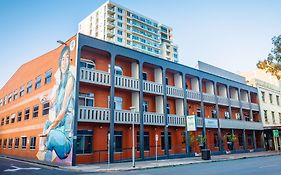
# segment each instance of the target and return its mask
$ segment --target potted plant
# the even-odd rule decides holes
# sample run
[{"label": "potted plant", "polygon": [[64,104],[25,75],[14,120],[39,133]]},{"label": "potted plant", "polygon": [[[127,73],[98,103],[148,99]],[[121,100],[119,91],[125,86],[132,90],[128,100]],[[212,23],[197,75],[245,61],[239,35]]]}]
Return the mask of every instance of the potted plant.
[{"label": "potted plant", "polygon": [[201,134],[200,134],[196,136],[195,139],[197,143],[198,143],[201,150],[203,149],[204,145],[204,144],[206,141],[206,136],[204,136]]},{"label": "potted plant", "polygon": [[227,139],[227,143],[229,150],[233,150],[234,146],[234,141],[235,143],[236,138],[235,134],[231,133],[233,134],[229,134],[225,135],[226,139]]}]

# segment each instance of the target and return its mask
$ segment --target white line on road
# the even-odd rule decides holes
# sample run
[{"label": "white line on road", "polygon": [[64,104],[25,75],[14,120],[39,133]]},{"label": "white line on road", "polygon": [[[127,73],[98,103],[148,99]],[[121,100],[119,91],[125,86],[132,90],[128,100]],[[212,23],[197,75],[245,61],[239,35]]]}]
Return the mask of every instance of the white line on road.
[{"label": "white line on road", "polygon": [[22,168],[15,166],[10,166],[16,169],[7,169],[3,171],[8,172],[13,172],[21,170],[40,170],[41,168],[32,167],[26,168]]},{"label": "white line on road", "polygon": [[273,164],[271,165],[260,166],[259,168],[269,168],[279,166],[281,166],[277,164]]}]

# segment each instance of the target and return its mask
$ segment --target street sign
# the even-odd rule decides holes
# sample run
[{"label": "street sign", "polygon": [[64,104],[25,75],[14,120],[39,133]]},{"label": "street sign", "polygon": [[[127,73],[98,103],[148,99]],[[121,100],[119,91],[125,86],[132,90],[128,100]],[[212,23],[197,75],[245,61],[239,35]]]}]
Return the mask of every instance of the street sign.
[{"label": "street sign", "polygon": [[188,115],[186,119],[187,123],[186,121],[187,127],[187,131],[196,131],[196,119],[195,115]]},{"label": "street sign", "polygon": [[158,141],[158,134],[155,135],[155,140]]},{"label": "street sign", "polygon": [[273,130],[273,137],[279,137],[279,131],[277,130]]}]

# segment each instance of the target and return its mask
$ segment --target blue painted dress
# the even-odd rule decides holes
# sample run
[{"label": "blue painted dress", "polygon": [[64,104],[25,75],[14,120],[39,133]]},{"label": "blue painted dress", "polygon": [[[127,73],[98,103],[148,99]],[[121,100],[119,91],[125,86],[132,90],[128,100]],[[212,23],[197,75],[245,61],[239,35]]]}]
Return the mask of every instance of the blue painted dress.
[{"label": "blue painted dress", "polygon": [[[70,153],[72,146],[72,124],[74,113],[74,97],[75,91],[72,86],[72,92],[67,102],[67,106],[65,114],[63,118],[56,127],[51,130],[50,131],[47,137],[47,139],[45,145],[47,149],[48,150],[52,151],[54,150],[59,158],[63,159],[67,158],[69,153]],[[54,104],[53,104],[55,108],[56,116],[60,113],[65,95],[65,91],[66,85],[69,79],[75,79],[74,78],[70,72],[68,71],[65,76],[61,81],[59,86],[56,92],[56,100]],[[45,124],[44,131],[48,129],[52,123],[49,119]]]}]

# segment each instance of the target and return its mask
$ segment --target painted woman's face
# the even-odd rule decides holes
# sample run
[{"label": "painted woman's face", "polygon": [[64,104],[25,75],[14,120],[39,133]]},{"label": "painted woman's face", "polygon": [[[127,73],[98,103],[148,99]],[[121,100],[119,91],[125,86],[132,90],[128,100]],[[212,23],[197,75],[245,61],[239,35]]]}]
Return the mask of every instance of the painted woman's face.
[{"label": "painted woman's face", "polygon": [[69,56],[69,51],[68,51],[64,52],[64,53],[62,57],[61,64],[61,71],[63,74],[67,71],[69,64],[69,60],[70,54]]}]

